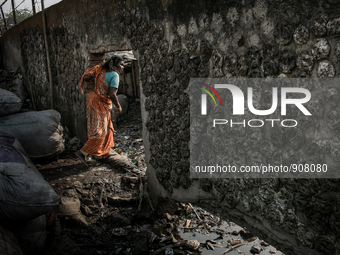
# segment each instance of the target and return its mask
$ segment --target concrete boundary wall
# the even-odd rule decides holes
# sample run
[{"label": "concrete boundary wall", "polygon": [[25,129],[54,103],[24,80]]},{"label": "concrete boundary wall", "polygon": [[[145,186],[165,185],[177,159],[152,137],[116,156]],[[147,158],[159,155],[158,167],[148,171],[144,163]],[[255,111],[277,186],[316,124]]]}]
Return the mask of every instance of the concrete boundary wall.
[{"label": "concrete boundary wall", "polygon": [[[150,187],[153,194],[170,197],[183,202],[190,201],[250,228],[255,233],[271,242],[288,254],[339,254],[340,218],[339,208],[340,190],[339,179],[224,179],[194,180],[189,178],[189,142],[190,138],[189,93],[189,79],[196,77],[276,77],[280,76],[330,78],[339,77],[340,45],[339,37],[340,33],[339,2],[332,0],[313,0],[201,1],[153,1],[65,0],[46,10],[47,28],[53,87],[53,98],[49,98],[49,84],[41,17],[39,13],[6,32],[0,40],[2,59],[6,70],[22,68],[26,83],[31,85],[35,103],[40,110],[48,109],[52,99],[55,107],[62,115],[62,121],[72,133],[86,140],[85,96],[80,93],[79,80],[85,70],[90,52],[100,47],[105,47],[111,50],[132,49],[139,62],[143,132]],[[338,141],[327,145],[313,147],[308,151],[314,155],[338,158],[340,145]],[[324,112],[322,117],[335,125],[329,125],[330,132],[334,132],[334,140],[339,138],[338,118],[340,111],[337,98],[332,113]],[[298,131],[291,136],[294,141],[300,141],[292,152],[304,157],[308,145]],[[238,153],[248,155],[250,134],[246,132],[233,138],[243,140],[238,145]],[[340,87],[331,88],[335,96],[340,94]],[[316,128],[321,120],[315,118],[311,124]],[[266,159],[270,156],[260,152],[259,157]],[[262,134],[255,137],[261,141]],[[250,151],[257,150],[253,145]]]}]

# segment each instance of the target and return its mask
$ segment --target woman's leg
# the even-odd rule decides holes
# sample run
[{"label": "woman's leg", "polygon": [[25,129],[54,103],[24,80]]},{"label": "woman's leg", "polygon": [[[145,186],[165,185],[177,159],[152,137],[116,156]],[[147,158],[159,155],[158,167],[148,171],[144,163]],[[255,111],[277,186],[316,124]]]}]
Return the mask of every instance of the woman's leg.
[{"label": "woman's leg", "polygon": [[86,163],[84,154],[80,151],[77,151],[75,154],[85,166],[88,166],[88,164]]}]

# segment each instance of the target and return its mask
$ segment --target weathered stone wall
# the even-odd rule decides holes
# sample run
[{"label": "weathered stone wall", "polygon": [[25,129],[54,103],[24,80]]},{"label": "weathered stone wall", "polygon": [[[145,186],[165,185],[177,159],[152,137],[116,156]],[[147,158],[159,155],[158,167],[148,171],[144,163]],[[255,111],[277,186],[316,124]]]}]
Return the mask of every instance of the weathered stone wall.
[{"label": "weathered stone wall", "polygon": [[86,96],[81,94],[79,84],[80,78],[86,69],[91,51],[104,46],[109,50],[122,49],[128,48],[123,37],[119,35],[118,27],[114,25],[114,17],[118,6],[110,1],[67,1],[63,1],[58,4],[46,9],[47,37],[49,52],[52,81],[53,98],[50,97],[50,87],[41,12],[14,27],[1,38],[1,44],[4,66],[5,70],[15,70],[20,66],[24,75],[27,89],[32,88],[33,100],[39,110],[51,108],[51,101],[53,101],[53,108],[61,112],[63,124],[67,126],[73,134],[78,135],[83,141],[87,139],[85,110]]},{"label": "weathered stone wall", "polygon": [[[26,72],[29,76],[29,82],[35,86],[33,90],[36,107],[39,109],[50,109],[51,98],[49,96],[49,87],[48,72],[46,64],[46,55],[44,51],[44,39],[43,32],[38,28],[34,28],[30,31],[26,29],[21,33],[22,49],[22,56],[24,65]],[[32,62],[32,57],[34,59]]]},{"label": "weathered stone wall", "polygon": [[[91,1],[64,1],[47,10],[48,36],[50,51],[55,109],[62,113],[64,123],[81,138],[85,135],[85,97],[80,94],[79,80],[85,68],[89,50],[104,46],[117,48],[132,47],[139,60],[143,130],[149,181],[154,194],[171,197],[181,201],[191,201],[250,228],[255,233],[272,242],[288,254],[339,254],[340,218],[339,210],[340,188],[338,179],[329,180],[321,179],[236,179],[192,180],[189,176],[189,78],[197,77],[276,77],[282,74],[292,77],[310,77],[331,78],[339,76],[340,45],[339,38],[340,31],[339,2],[332,0],[309,1],[305,0],[209,1],[153,1],[149,0],[116,2],[101,0]],[[48,83],[41,26],[37,27],[30,19],[25,25],[20,25],[20,29],[16,27],[5,34],[1,41],[4,67],[19,65],[23,66],[33,88],[40,109],[47,108],[50,99],[46,90]],[[23,57],[16,61],[10,58],[9,53],[17,54],[19,48]],[[332,88],[337,103],[340,87]],[[332,148],[324,154],[330,154],[338,148]],[[337,132],[337,126],[333,124],[334,132]],[[249,139],[246,133],[244,139]]]},{"label": "weathered stone wall", "polygon": [[[157,39],[161,42],[155,45],[148,39],[157,37],[158,33],[143,36],[144,45],[136,45],[142,55],[140,59],[141,73],[140,78],[145,98],[144,106],[147,113],[146,124],[150,144],[147,156],[149,180],[155,178],[160,182],[154,186],[157,191],[161,190],[176,199],[192,201],[251,228],[253,232],[266,237],[289,254],[338,254],[339,250],[339,213],[338,209],[339,193],[339,179],[329,180],[256,179],[193,180],[189,178],[188,126],[189,126],[187,87],[189,77],[276,77],[282,74],[292,77],[310,77],[329,78],[338,77],[339,64],[338,60],[339,52],[339,29],[338,18],[334,15],[340,6],[333,2],[283,1],[227,2],[211,3],[205,2],[189,3],[166,6],[163,11],[158,9],[160,5],[154,5],[149,13],[151,20],[165,16],[158,27],[149,22],[154,31],[165,30],[165,36]],[[261,132],[254,138],[249,134],[243,132],[242,140],[246,143],[237,149],[243,152],[250,150],[246,146],[248,138],[261,141]],[[303,136],[297,134],[292,141],[303,143]],[[176,15],[167,15],[166,10],[175,11]],[[262,159],[270,156],[257,152]],[[290,160],[297,159],[292,153]],[[338,95],[338,87],[333,94]],[[331,153],[327,151],[321,157]],[[313,148],[320,152],[320,148]]]}]

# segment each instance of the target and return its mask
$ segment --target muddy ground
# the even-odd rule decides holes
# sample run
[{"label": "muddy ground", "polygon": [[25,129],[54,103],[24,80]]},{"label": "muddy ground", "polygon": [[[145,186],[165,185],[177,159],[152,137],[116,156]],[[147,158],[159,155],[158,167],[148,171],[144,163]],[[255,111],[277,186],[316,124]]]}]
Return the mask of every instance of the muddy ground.
[{"label": "muddy ground", "polygon": [[142,127],[139,102],[135,100],[131,100],[128,116],[122,118],[115,128],[115,150],[128,160],[134,167],[130,169],[120,168],[108,162],[88,158],[89,167],[83,166],[73,153],[82,146],[77,139],[66,135],[66,150],[59,157],[34,163],[45,178],[62,198],[63,205],[56,213],[56,221],[48,230],[46,247],[43,253],[47,255],[100,254],[228,254],[283,254],[274,248],[237,225],[190,204],[184,204],[169,200],[160,200],[151,202],[147,189],[146,167],[144,159],[144,150],[142,138]]}]

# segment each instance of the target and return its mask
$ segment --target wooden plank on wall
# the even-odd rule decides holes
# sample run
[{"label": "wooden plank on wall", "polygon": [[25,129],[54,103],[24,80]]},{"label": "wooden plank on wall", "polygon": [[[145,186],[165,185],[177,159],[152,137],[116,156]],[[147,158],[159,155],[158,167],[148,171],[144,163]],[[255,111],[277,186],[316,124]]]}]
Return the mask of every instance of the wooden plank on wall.
[{"label": "wooden plank on wall", "polygon": [[89,58],[88,60],[91,61],[103,61],[105,56],[105,53],[90,53]]},{"label": "wooden plank on wall", "polygon": [[134,97],[136,98],[140,98],[139,78],[139,69],[138,62],[137,60],[133,60],[132,63],[132,77],[133,85]]},{"label": "wooden plank on wall", "polygon": [[14,0],[11,0],[12,9],[13,13],[13,18],[15,26],[17,23],[16,18],[15,7]]}]

